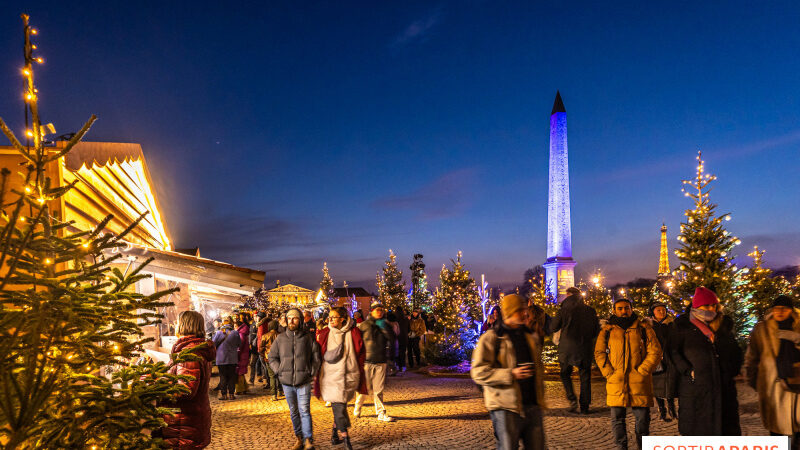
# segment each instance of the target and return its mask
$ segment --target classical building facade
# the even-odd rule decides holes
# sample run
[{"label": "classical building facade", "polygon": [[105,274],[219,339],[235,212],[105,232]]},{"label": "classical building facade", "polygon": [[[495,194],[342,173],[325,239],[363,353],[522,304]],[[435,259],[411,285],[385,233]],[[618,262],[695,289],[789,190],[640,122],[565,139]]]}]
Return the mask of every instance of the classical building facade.
[{"label": "classical building facade", "polygon": [[270,303],[288,303],[300,307],[309,307],[313,306],[316,292],[293,284],[285,284],[272,289],[268,291],[268,298]]}]

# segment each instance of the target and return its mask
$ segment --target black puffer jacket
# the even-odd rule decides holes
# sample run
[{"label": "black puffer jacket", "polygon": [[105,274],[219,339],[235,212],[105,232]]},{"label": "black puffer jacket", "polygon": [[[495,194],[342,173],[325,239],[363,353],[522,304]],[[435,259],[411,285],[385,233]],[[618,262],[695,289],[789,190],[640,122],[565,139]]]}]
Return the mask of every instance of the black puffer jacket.
[{"label": "black puffer jacket", "polygon": [[[713,344],[690,320],[689,312],[676,318],[671,331],[669,344],[671,359],[680,377],[678,389],[679,399],[679,431],[681,435],[741,435],[736,387],[734,377],[739,374],[743,361],[742,352],[735,339],[733,332],[733,321],[727,316],[718,317],[719,325],[714,334]],[[690,375],[694,370],[694,378]]]},{"label": "black puffer jacket", "polygon": [[371,315],[357,327],[361,331],[366,351],[366,362],[374,364],[379,364],[386,363],[390,353],[390,349],[394,347],[394,342],[395,336],[388,322],[384,319],[379,322],[383,325],[381,327],[378,323]]},{"label": "black puffer jacket", "polygon": [[302,386],[312,381],[313,377],[318,374],[321,364],[320,350],[314,334],[301,329],[294,331],[289,329],[277,336],[270,349],[268,359],[270,367],[276,374],[281,384],[292,386]]},{"label": "black puffer jacket", "polygon": [[584,303],[580,295],[571,295],[563,300],[556,316],[550,324],[549,334],[561,331],[558,347],[559,361],[574,366],[590,366],[594,358],[594,344],[600,329],[598,318],[595,310]]},{"label": "black puffer jacket", "polygon": [[650,316],[649,321],[654,330],[663,351],[663,357],[661,362],[652,375],[653,379],[653,393],[655,397],[671,399],[677,397],[677,388],[680,376],[674,366],[671,360],[669,351],[670,345],[670,336],[674,321],[673,316],[668,316],[661,322]]}]

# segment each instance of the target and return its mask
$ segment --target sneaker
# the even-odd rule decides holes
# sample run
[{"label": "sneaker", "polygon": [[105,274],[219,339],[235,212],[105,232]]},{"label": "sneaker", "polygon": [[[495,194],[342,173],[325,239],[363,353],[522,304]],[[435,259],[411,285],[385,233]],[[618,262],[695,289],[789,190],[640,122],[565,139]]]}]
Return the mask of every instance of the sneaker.
[{"label": "sneaker", "polygon": [[572,400],[568,409],[568,412],[572,412],[573,413],[578,411],[578,403],[576,400]]},{"label": "sneaker", "polygon": [[396,421],[396,419],[387,415],[388,414],[382,413],[378,415],[377,420],[379,421],[388,422],[392,422]]},{"label": "sneaker", "polygon": [[228,400],[228,398],[227,394],[219,394],[218,399],[219,400]]}]

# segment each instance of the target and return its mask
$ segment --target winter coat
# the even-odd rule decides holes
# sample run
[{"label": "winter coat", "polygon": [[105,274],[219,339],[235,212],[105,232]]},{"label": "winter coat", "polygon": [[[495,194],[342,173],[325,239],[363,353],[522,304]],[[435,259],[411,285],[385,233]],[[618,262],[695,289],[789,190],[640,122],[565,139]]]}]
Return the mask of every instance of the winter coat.
[{"label": "winter coat", "polygon": [[398,313],[397,322],[399,329],[397,336],[398,343],[401,345],[405,345],[407,343],[410,326],[410,322],[404,313]]},{"label": "winter coat", "polygon": [[[489,411],[500,410],[508,410],[524,416],[522,400],[522,393],[518,383],[512,375],[512,370],[517,366],[516,355],[512,342],[504,327],[498,326],[490,329],[481,336],[473,352],[470,374],[475,383],[483,387],[484,404]],[[536,396],[537,404],[542,408],[546,407],[544,392],[544,370],[541,358],[541,348],[538,344],[538,339],[531,333],[526,333],[527,339],[535,369]]]},{"label": "winter coat", "polygon": [[[318,343],[320,347],[320,355],[323,357],[319,375],[314,382],[314,395],[318,398],[322,398],[325,402],[340,403],[347,403],[352,399],[356,392],[363,394],[368,394],[364,365],[366,354],[361,334],[353,319],[349,319],[342,329],[332,329],[328,326],[318,334]],[[343,357],[337,362],[332,364],[325,361],[324,356],[333,335],[345,345]]]},{"label": "winter coat", "polygon": [[238,355],[237,375],[243,375],[247,374],[250,357],[249,347],[250,349],[249,340],[249,332],[250,326],[246,323],[244,323],[238,327],[238,332],[240,336],[240,341]]},{"label": "winter coat", "polygon": [[658,322],[652,316],[648,319],[650,324],[655,332],[662,349],[663,357],[660,365],[655,368],[653,372],[653,393],[654,397],[672,399],[677,397],[677,388],[679,381],[679,375],[669,356],[669,337],[674,320],[674,316],[668,315],[662,322]]},{"label": "winter coat", "polygon": [[278,334],[269,351],[268,358],[270,367],[276,374],[281,384],[298,387],[310,383],[314,377],[318,374],[321,363],[319,346],[314,339],[315,333],[306,331],[301,326],[297,331],[288,329],[283,333]]},{"label": "winter coat", "polygon": [[[176,414],[163,416],[167,426],[161,429],[160,434],[171,448],[182,449],[203,449],[211,442],[211,410],[207,393],[211,374],[211,368],[215,353],[215,348],[213,343],[202,338],[193,336],[185,336],[179,338],[171,349],[171,353],[176,353],[189,348],[194,348],[193,353],[201,357],[200,361],[189,361],[177,364],[170,369],[170,373],[178,375],[191,375],[195,380],[180,382],[191,390],[161,406],[180,409]],[[207,344],[200,348],[196,348],[202,344]]]},{"label": "winter coat", "polygon": [[216,366],[238,364],[238,352],[241,341],[240,334],[233,330],[233,325],[223,325],[221,329],[216,332],[212,340],[216,348]]},{"label": "winter coat", "polygon": [[249,345],[249,349],[251,353],[257,353],[258,333],[258,328],[257,323],[258,317],[253,322],[249,324],[249,336],[248,341]]},{"label": "winter coat", "polygon": [[653,329],[648,323],[637,318],[629,328],[624,329],[618,325],[606,324],[600,330],[594,352],[598,368],[606,379],[607,405],[611,407],[653,407],[652,372],[662,359],[662,351],[657,337]]},{"label": "winter coat", "polygon": [[268,316],[258,320],[257,324],[257,328],[256,345],[258,353],[263,353],[262,349],[259,346],[262,340],[262,336],[268,332],[268,325],[271,321]]},{"label": "winter coat", "polygon": [[564,299],[559,310],[550,325],[549,334],[561,331],[558,347],[559,361],[564,364],[587,367],[591,365],[593,358],[594,341],[599,331],[599,322],[595,310],[589,306],[585,305],[580,295],[573,295]]},{"label": "winter coat", "polygon": [[374,364],[379,364],[386,363],[390,355],[390,352],[394,345],[394,333],[388,322],[384,318],[383,326],[379,326],[374,318],[370,315],[365,321],[358,325],[365,343],[366,353],[366,362]]},{"label": "winter coat", "polygon": [[[734,378],[740,371],[742,364],[742,352],[735,339],[733,332],[733,320],[721,314],[709,324],[714,333],[714,342],[708,339],[690,320],[689,311],[675,319],[669,343],[671,359],[680,375],[679,390],[679,431],[681,435],[741,435],[739,420],[737,393]],[[694,370],[694,377],[690,376]]]},{"label": "winter coat", "polygon": [[[416,337],[418,338],[423,336],[427,331],[425,324],[425,321],[420,317],[422,316],[417,316],[417,318],[411,318],[409,327],[410,331],[410,337]],[[411,336],[412,333],[415,336]]]},{"label": "winter coat", "polygon": [[266,360],[272,344],[279,333],[278,330],[278,322],[274,320],[269,323],[268,327],[268,331],[264,332],[259,340],[258,346],[258,350],[259,354],[263,355],[264,359]]},{"label": "winter coat", "polygon": [[[756,324],[750,336],[750,341],[745,358],[745,371],[749,385],[757,391],[762,422],[765,428],[771,432],[783,435],[791,435],[800,431],[800,393],[791,390],[784,379],[779,378],[776,361],[781,341],[774,335],[778,329],[778,323],[769,313],[764,319]],[[792,331],[800,334],[800,314],[793,310],[792,314],[793,320]]]}]

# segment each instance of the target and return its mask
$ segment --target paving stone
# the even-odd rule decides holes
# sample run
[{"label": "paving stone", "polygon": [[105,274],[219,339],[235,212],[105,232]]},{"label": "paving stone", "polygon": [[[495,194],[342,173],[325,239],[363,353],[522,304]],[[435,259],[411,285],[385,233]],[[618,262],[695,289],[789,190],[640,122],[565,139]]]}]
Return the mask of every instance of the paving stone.
[{"label": "paving stone", "polygon": [[[398,420],[393,423],[377,422],[372,401],[365,403],[361,418],[352,420],[351,437],[355,449],[494,449],[492,426],[480,393],[470,379],[431,377],[408,372],[403,377],[388,377],[384,398],[388,413]],[[262,388],[250,388],[254,395],[240,396],[234,401],[219,401],[212,395],[212,442],[209,449],[251,448],[266,449],[290,449],[295,441],[285,400],[271,401]],[[585,416],[568,413],[562,386],[559,381],[545,381],[545,392],[548,408],[543,416],[548,449],[614,449],[610,425],[610,413],[605,404],[605,384],[601,381],[592,381],[592,414]],[[760,422],[756,396],[752,389],[740,383],[739,392],[741,423],[745,435],[767,434]],[[331,409],[313,397],[311,403],[316,449],[343,448],[329,444],[333,423]],[[666,423],[657,418],[657,409],[652,408],[651,435],[677,435],[677,421]],[[629,443],[635,443],[633,416],[628,414]],[[348,409],[352,417],[352,401]]]}]

